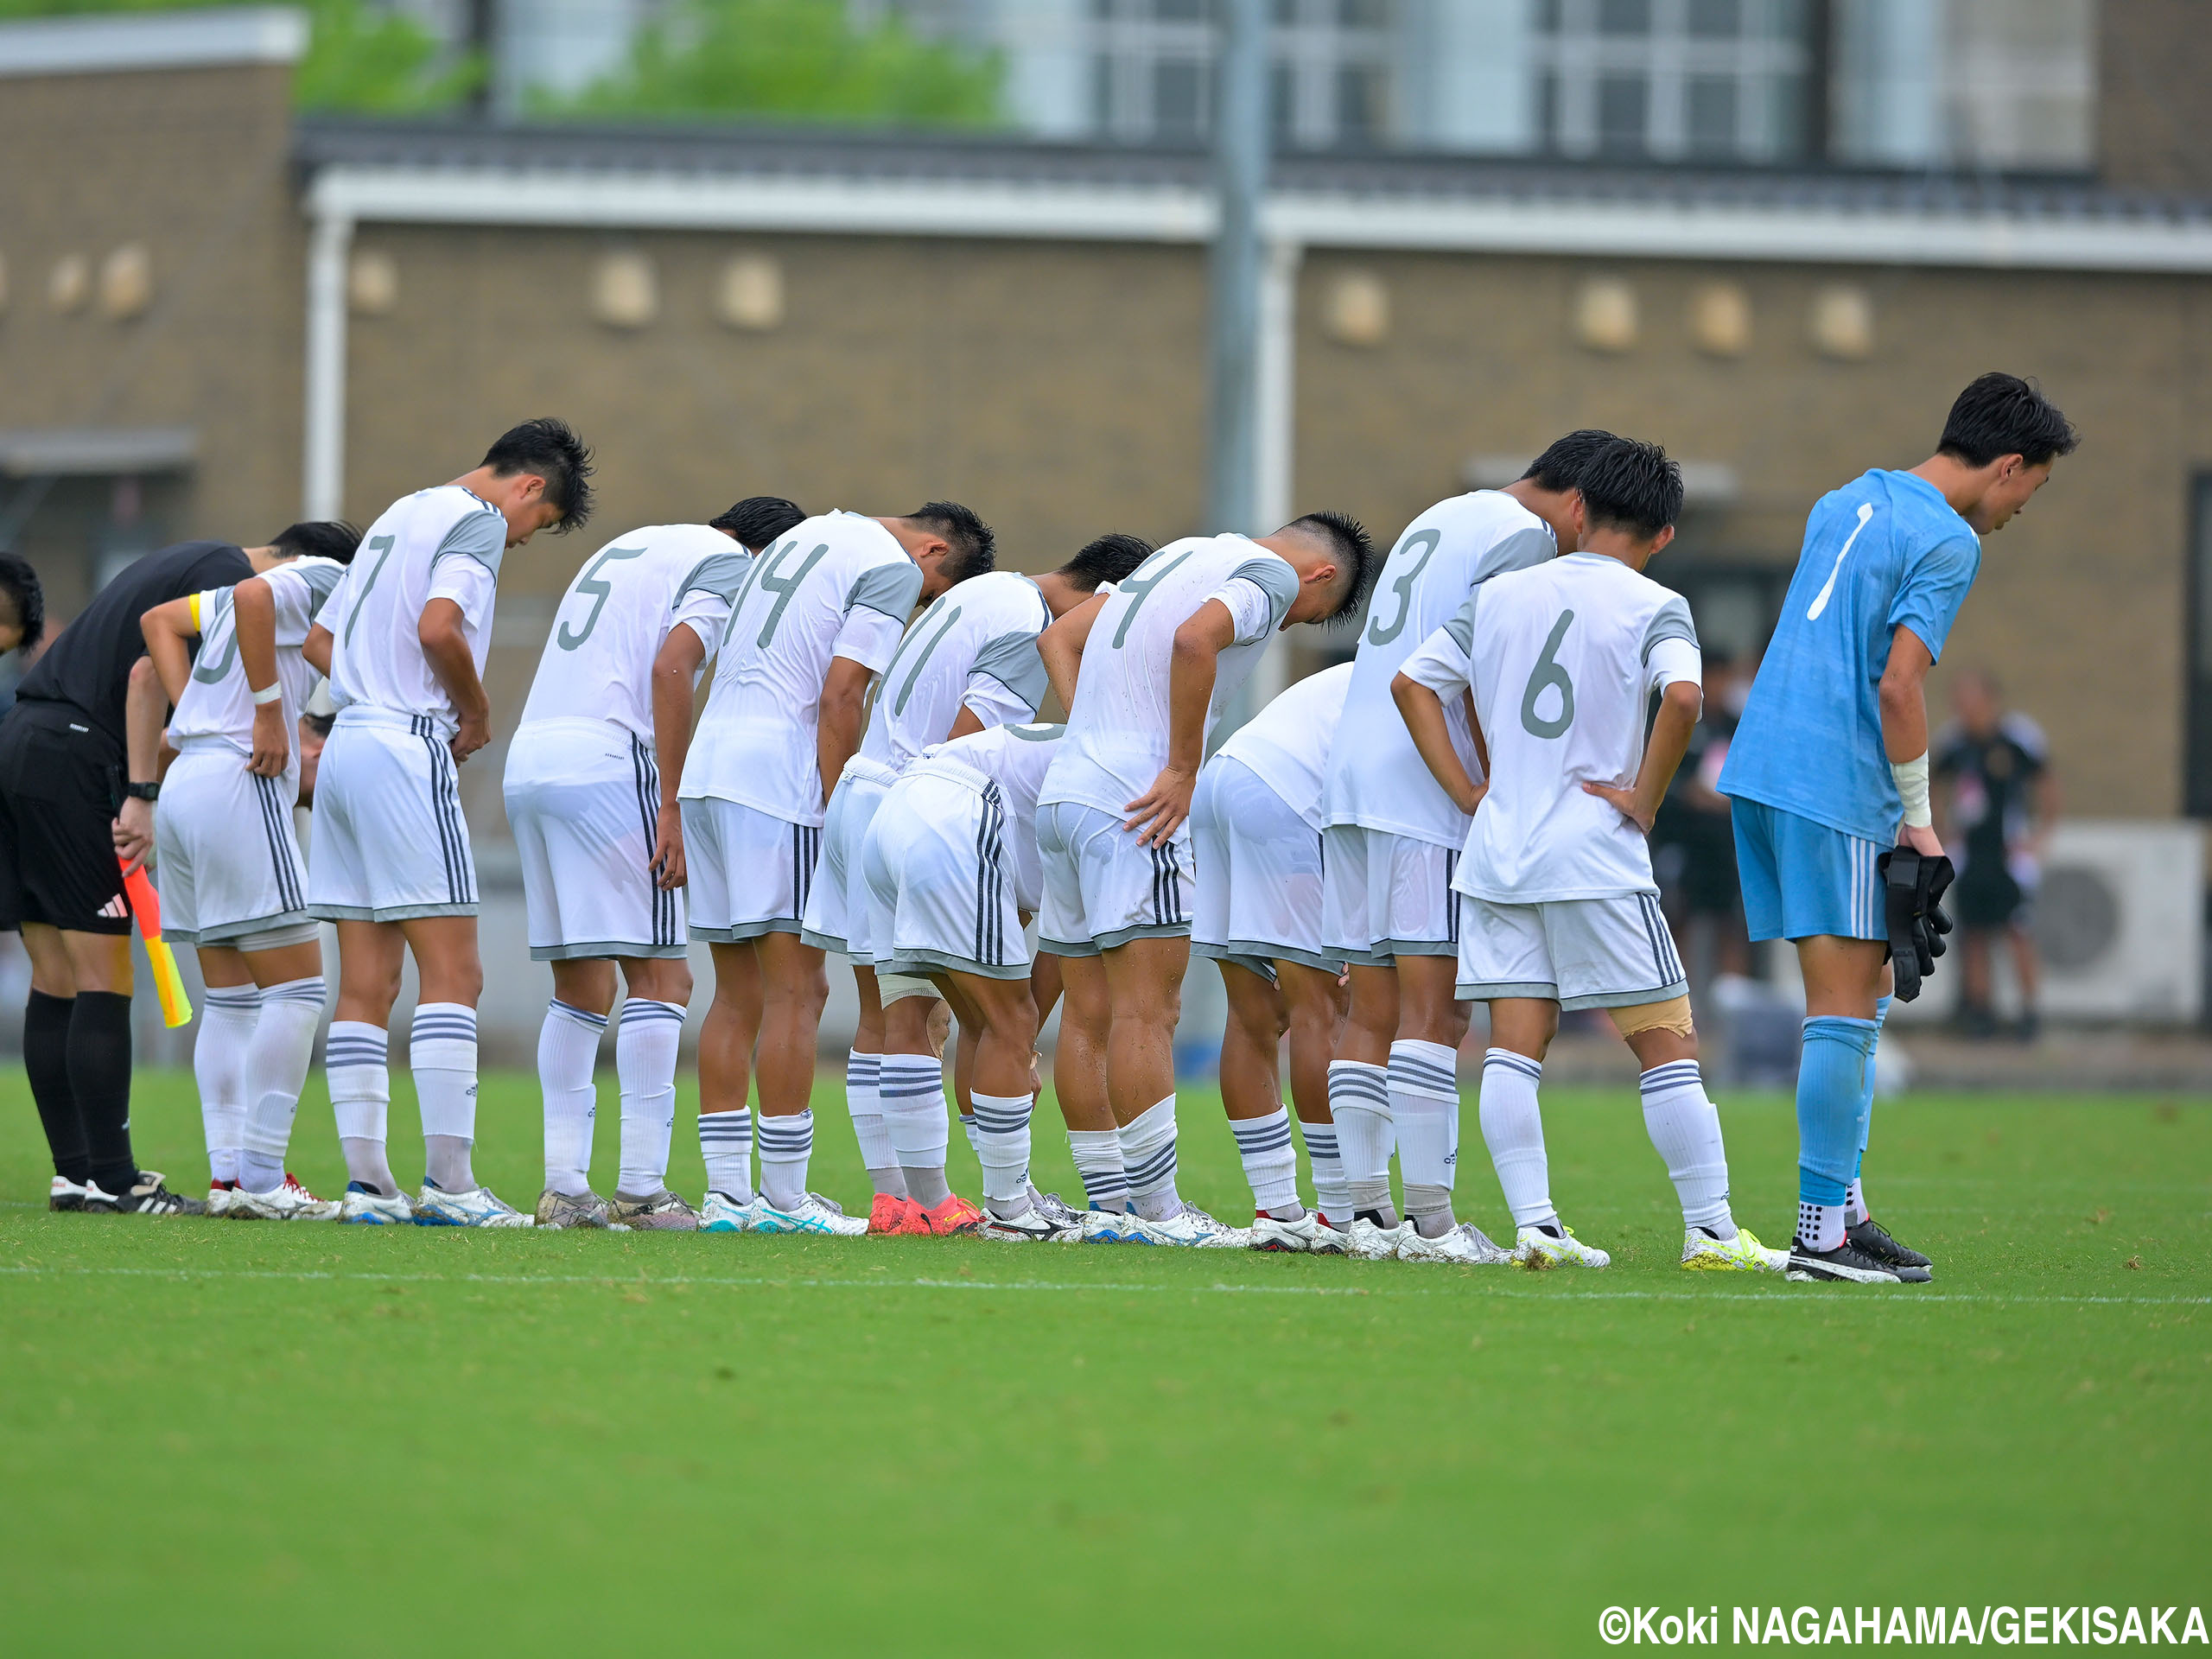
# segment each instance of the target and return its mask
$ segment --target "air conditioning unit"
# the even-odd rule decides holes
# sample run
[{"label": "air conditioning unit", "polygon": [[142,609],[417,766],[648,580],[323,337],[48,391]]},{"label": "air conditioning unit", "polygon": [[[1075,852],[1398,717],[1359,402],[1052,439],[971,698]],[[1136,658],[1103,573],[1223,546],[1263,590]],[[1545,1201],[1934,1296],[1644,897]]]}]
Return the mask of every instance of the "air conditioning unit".
[{"label": "air conditioning unit", "polygon": [[2044,1012],[2053,1018],[2184,1026],[2199,1019],[2203,1001],[2203,831],[2196,823],[2061,820],[2046,857],[2033,923],[2044,968]]}]

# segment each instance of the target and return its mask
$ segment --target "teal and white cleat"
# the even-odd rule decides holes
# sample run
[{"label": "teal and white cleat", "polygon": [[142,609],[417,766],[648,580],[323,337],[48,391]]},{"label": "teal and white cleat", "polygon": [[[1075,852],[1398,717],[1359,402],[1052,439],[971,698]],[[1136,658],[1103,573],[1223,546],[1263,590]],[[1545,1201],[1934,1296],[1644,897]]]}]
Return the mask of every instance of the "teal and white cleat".
[{"label": "teal and white cleat", "polygon": [[426,1180],[415,1203],[414,1217],[417,1225],[509,1229],[532,1227],[533,1217],[513,1210],[483,1186],[456,1192],[446,1192]]},{"label": "teal and white cleat", "polygon": [[1147,1243],[1151,1242],[1143,1233],[1141,1224],[1133,1212],[1092,1209],[1083,1212],[1080,1223],[1080,1237],[1084,1243]]},{"label": "teal and white cleat", "polygon": [[1465,1266],[1495,1266],[1510,1264],[1515,1260],[1512,1253],[1503,1249],[1472,1224],[1461,1222],[1434,1239],[1422,1236],[1417,1227],[1408,1226],[1406,1236],[1398,1246],[1396,1260],[1412,1262],[1431,1262]]},{"label": "teal and white cleat", "polygon": [[1179,1213],[1159,1220],[1135,1218],[1145,1236],[1145,1242],[1158,1246],[1205,1249],[1249,1249],[1251,1237],[1249,1230],[1228,1226],[1186,1201]]},{"label": "teal and white cleat", "polygon": [[765,1234],[807,1234],[845,1237],[863,1236],[868,1230],[867,1218],[846,1216],[840,1205],[819,1194],[810,1192],[789,1211],[777,1209],[764,1199],[760,1201],[760,1215],[751,1230]]},{"label": "teal and white cleat", "polygon": [[1786,1273],[1789,1260],[1789,1252],[1765,1247],[1749,1230],[1739,1228],[1733,1240],[1716,1240],[1700,1230],[1691,1229],[1687,1231],[1680,1266],[1687,1270]]},{"label": "teal and white cleat", "polygon": [[341,1224],[365,1225],[410,1225],[416,1220],[413,1208],[404,1194],[386,1197],[376,1193],[359,1182],[350,1182],[340,1203],[338,1219]]},{"label": "teal and white cleat", "polygon": [[1357,1259],[1376,1261],[1395,1259],[1404,1239],[1414,1231],[1410,1224],[1402,1221],[1392,1228],[1384,1228],[1362,1217],[1355,1217],[1347,1231],[1344,1254]]},{"label": "teal and white cleat", "polygon": [[740,1201],[719,1192],[709,1191],[699,1212],[698,1231],[728,1234],[760,1230],[760,1222],[766,1209],[766,1202],[756,1194]]},{"label": "teal and white cleat", "polygon": [[1519,1228],[1512,1259],[1526,1266],[1532,1257],[1540,1258],[1548,1266],[1578,1265],[1597,1268],[1610,1267],[1611,1255],[1603,1249],[1583,1244],[1564,1224],[1556,1236],[1537,1226]]}]

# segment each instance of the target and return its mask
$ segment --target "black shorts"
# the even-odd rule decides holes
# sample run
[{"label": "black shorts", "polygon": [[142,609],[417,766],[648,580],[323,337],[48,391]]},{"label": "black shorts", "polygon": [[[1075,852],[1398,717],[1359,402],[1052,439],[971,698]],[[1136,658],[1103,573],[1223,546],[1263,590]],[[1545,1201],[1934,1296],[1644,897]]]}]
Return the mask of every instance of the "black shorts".
[{"label": "black shorts", "polygon": [[125,935],[132,929],[111,830],[124,780],[124,756],[116,745],[68,704],[19,700],[0,721],[0,931],[18,931],[26,921],[92,934]]},{"label": "black shorts", "polygon": [[1972,861],[1950,892],[1949,906],[1959,925],[1971,930],[2003,929],[2026,922],[2026,894],[2005,868],[2000,854]]}]

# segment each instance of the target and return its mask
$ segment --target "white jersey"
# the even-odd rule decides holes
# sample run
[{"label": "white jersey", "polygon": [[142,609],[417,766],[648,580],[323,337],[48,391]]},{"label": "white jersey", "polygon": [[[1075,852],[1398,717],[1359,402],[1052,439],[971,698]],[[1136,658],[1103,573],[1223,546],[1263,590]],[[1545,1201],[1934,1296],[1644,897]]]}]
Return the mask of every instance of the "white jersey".
[{"label": "white jersey", "polygon": [[[193,595],[191,602],[201,643],[187,685],[168,723],[171,741],[181,747],[188,738],[214,738],[225,741],[244,755],[250,755],[256,708],[238,646],[233,588],[216,588]],[[327,558],[306,557],[280,564],[260,576],[272,595],[277,677],[286,730],[293,730],[320,675],[299,650],[331,594],[338,588],[347,567]],[[287,771],[296,772],[299,760],[296,741]]]},{"label": "white jersey", "polygon": [[1316,832],[1323,827],[1323,798],[1329,759],[1356,665],[1348,662],[1330,668],[1293,684],[1224,741],[1217,756],[1236,760],[1259,777]]},{"label": "white jersey", "polygon": [[459,606],[476,671],[482,675],[493,631],[496,584],[506,543],[507,524],[499,511],[465,488],[449,485],[417,492],[394,503],[369,528],[324,619],[334,637],[330,680],[334,706],[341,710],[357,702],[404,715],[426,715],[444,736],[458,729],[458,714],[432,671],[418,642],[421,615],[431,600],[447,598]]},{"label": "white jersey", "polygon": [[1529,904],[1656,892],[1646,838],[1633,822],[1581,785],[1586,781],[1629,787],[1640,767],[1651,694],[1676,681],[1700,682],[1700,658],[1690,613],[1683,598],[1612,557],[1580,552],[1485,582],[1468,596],[1459,615],[1428,638],[1402,671],[1451,702],[1470,684],[1491,760],[1490,787],[1479,807],[1453,881],[1457,891],[1497,903]]},{"label": "white jersey", "polygon": [[712,691],[687,760],[679,793],[685,799],[718,798],[741,804],[794,826],[819,827],[824,809],[817,752],[819,703],[832,659],[845,657],[879,674],[889,664],[919,593],[923,574],[897,540],[875,519],[840,512],[807,519],[757,559],[736,596],[718,655]]},{"label": "white jersey", "polygon": [[907,632],[882,677],[859,753],[898,772],[928,746],[944,741],[963,706],[971,709],[987,729],[1033,717],[1048,685],[1036,639],[1052,619],[1039,588],[1028,577],[1008,572],[992,572],[960,582],[941,595]]},{"label": "white jersey", "polygon": [[[1327,826],[1357,825],[1456,849],[1465,838],[1469,824],[1421,763],[1390,693],[1391,681],[1412,652],[1458,611],[1472,588],[1497,574],[1542,563],[1558,552],[1555,539],[1543,521],[1514,498],[1498,491],[1480,491],[1441,501],[1412,522],[1394,548],[1377,580],[1355,658],[1355,671],[1330,766],[1324,807]],[[1447,698],[1446,714],[1454,744],[1471,777],[1481,776],[1461,703]]]},{"label": "white jersey", "polygon": [[1215,686],[1205,725],[1208,734],[1282,625],[1300,585],[1296,570],[1279,556],[1240,535],[1179,539],[1160,548],[1110,592],[1087,638],[1064,741],[1039,798],[1075,804],[1117,816],[1149,789],[1167,760],[1170,730],[1170,678],[1174,635],[1181,625],[1211,601],[1219,599],[1232,614],[1234,639],[1218,656]]},{"label": "white jersey", "polygon": [[931,747],[922,758],[925,761],[942,757],[969,767],[999,785],[1007,816],[1013,859],[1016,904],[1022,911],[1036,912],[1041,900],[1042,876],[1035,819],[1039,792],[1067,728],[1060,724],[1009,723]]},{"label": "white jersey", "polygon": [[611,542],[586,563],[561,600],[520,723],[561,718],[595,719],[619,725],[648,745],[653,741],[651,668],[670,632],[677,626],[690,626],[709,653],[719,645],[734,594],[749,569],[752,557],[734,538],[702,524],[645,526]]}]

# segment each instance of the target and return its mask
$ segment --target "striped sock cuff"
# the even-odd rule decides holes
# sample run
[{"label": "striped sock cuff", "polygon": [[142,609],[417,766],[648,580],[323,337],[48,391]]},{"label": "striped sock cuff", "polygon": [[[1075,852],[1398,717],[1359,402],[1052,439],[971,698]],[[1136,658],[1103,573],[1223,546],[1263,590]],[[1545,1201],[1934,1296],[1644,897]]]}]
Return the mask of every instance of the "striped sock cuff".
[{"label": "striped sock cuff", "polygon": [[810,1109],[796,1115],[776,1116],[761,1116],[758,1120],[759,1147],[762,1159],[796,1160],[810,1154],[814,1128],[814,1116]]},{"label": "striped sock cuff", "polygon": [[1640,1074],[1640,1091],[1648,1096],[1688,1086],[1701,1086],[1702,1081],[1699,1061],[1694,1059],[1686,1059],[1656,1066]]},{"label": "striped sock cuff", "polygon": [[1135,1164],[1125,1163],[1125,1174],[1128,1190],[1142,1192],[1165,1185],[1174,1178],[1177,1167],[1175,1142],[1170,1141]]},{"label": "striped sock cuff", "polygon": [[1359,1062],[1333,1061],[1328,1068],[1328,1091],[1333,1112],[1342,1103],[1388,1115],[1389,1106],[1389,1074],[1386,1067]]},{"label": "striped sock cuff", "polygon": [[1455,1052],[1444,1045],[1416,1040],[1402,1040],[1392,1044],[1388,1070],[1388,1089],[1402,1095],[1449,1100],[1458,1099]]},{"label": "striped sock cuff", "polygon": [[749,1108],[741,1108],[735,1110],[715,1113],[702,1112],[697,1120],[699,1135],[702,1147],[711,1150],[723,1150],[733,1145],[749,1146],[753,1137],[753,1113]]},{"label": "striped sock cuff", "polygon": [[312,1005],[319,1010],[327,1001],[327,983],[323,977],[315,976],[282,983],[266,988],[261,995],[263,1005],[278,1002],[295,1002]]},{"label": "striped sock cuff", "polygon": [[1337,1160],[1340,1155],[1336,1131],[1333,1125],[1310,1125],[1300,1122],[1300,1132],[1309,1159],[1319,1160]]},{"label": "striped sock cuff", "polygon": [[607,1016],[577,1008],[556,998],[548,1002],[548,1017],[562,1019],[595,1033],[603,1032],[608,1023]]},{"label": "striped sock cuff", "polygon": [[1019,1134],[1029,1126],[1033,1105],[1033,1096],[995,1097],[978,1094],[974,1096],[973,1126],[978,1133],[994,1135]]},{"label": "striped sock cuff", "polygon": [[430,1041],[465,1042],[474,1045],[477,1039],[476,1010],[464,1004],[427,1003],[417,1006],[410,1027],[410,1045]]},{"label": "striped sock cuff", "polygon": [[259,988],[251,985],[231,988],[208,988],[204,990],[203,1000],[207,1007],[238,1012],[251,1012],[259,1007],[263,994]]},{"label": "striped sock cuff", "polygon": [[879,1096],[886,1110],[915,1101],[943,1100],[944,1085],[942,1062],[930,1056],[887,1055],[882,1057],[877,1084]]},{"label": "striped sock cuff", "polygon": [[1266,1116],[1248,1120],[1230,1120],[1230,1124],[1242,1157],[1250,1158],[1289,1149],[1292,1141],[1287,1110],[1279,1107],[1274,1113]]},{"label": "striped sock cuff", "polygon": [[618,1029],[647,1026],[658,1023],[683,1026],[688,1009],[683,1005],[633,997],[626,1001],[618,1020]]},{"label": "striped sock cuff", "polygon": [[330,1071],[363,1067],[382,1069],[388,1065],[389,1033],[385,1028],[359,1021],[334,1021],[327,1039],[325,1065]]},{"label": "striped sock cuff", "polygon": [[864,1053],[855,1050],[849,1050],[846,1065],[846,1079],[849,1090],[855,1088],[874,1089],[878,1086],[883,1057],[878,1054]]},{"label": "striped sock cuff", "polygon": [[1484,1067],[1498,1066],[1522,1073],[1533,1080],[1540,1082],[1542,1071],[1542,1063],[1502,1048],[1491,1048],[1485,1051]]}]

